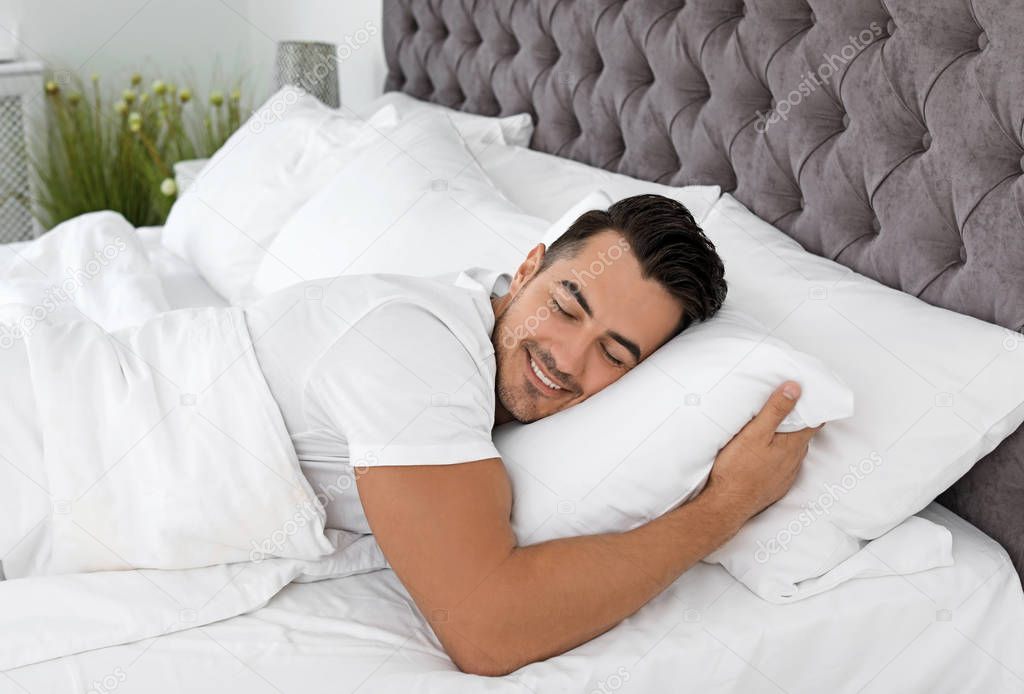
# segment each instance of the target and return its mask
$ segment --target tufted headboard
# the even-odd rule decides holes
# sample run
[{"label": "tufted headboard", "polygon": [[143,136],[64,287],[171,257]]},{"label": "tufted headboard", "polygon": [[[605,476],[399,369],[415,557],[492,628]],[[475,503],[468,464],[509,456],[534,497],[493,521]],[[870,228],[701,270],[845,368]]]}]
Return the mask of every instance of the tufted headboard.
[{"label": "tufted headboard", "polygon": [[[925,301],[1021,331],[1024,325],[1024,2],[999,0],[503,0],[384,0],[383,34],[389,73],[385,88],[474,113],[497,116],[529,111],[536,121],[533,148],[645,179],[675,185],[716,183],[809,249]],[[1024,576],[1024,427],[981,462],[939,500],[1002,542]]]}]

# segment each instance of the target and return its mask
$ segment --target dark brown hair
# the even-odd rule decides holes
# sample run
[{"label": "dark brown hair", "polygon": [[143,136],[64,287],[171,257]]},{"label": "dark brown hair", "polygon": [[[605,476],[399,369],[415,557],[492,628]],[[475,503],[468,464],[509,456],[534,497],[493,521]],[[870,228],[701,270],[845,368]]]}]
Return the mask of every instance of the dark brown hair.
[{"label": "dark brown hair", "polygon": [[693,323],[708,319],[720,309],[727,292],[723,263],[713,244],[705,235],[687,208],[678,201],[656,194],[644,194],[622,199],[605,210],[591,210],[580,216],[548,249],[542,264],[543,269],[559,258],[575,256],[592,235],[611,229],[622,235],[640,264],[644,278],[657,280],[673,296],[683,303],[683,318],[676,331],[681,331]]}]

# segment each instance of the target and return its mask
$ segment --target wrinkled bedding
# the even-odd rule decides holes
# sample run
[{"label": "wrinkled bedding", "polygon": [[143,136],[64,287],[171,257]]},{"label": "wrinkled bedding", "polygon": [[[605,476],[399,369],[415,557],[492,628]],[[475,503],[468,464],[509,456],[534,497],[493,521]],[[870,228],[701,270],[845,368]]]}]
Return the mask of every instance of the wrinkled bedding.
[{"label": "wrinkled bedding", "polygon": [[[492,692],[515,694],[700,692],[710,694],[820,694],[825,691],[888,694],[895,692],[1019,692],[1024,674],[1024,610],[1019,581],[1004,552],[990,538],[935,504],[921,515],[951,530],[956,565],[915,574],[850,581],[827,592],[793,604],[775,605],[759,599],[718,565],[699,564],[679,578],[665,592],[611,631],[561,656],[527,666],[504,678],[482,678],[457,672],[394,573],[389,570],[312,583],[291,583],[257,610],[229,619],[115,647],[98,649],[0,673],[0,694],[85,692],[96,683],[120,694],[229,694],[307,694],[419,692],[445,694]],[[192,604],[179,593],[165,599],[165,619],[193,619],[187,607],[218,591],[224,594],[249,581],[249,569],[236,575],[226,572],[195,589]],[[110,623],[131,626],[154,615],[133,613],[116,602],[107,605]],[[160,588],[133,574],[122,589],[158,595]],[[78,591],[55,604],[54,614],[78,608]]]},{"label": "wrinkled bedding", "polygon": [[[300,576],[343,575],[384,565],[371,539],[348,533],[324,534],[324,512],[301,472],[284,423],[258,366],[242,309],[208,307],[170,311],[135,231],[118,214],[98,213],[73,219],[26,248],[20,264],[0,280],[0,289],[9,300],[4,313],[4,377],[8,389],[0,407],[4,466],[0,472],[0,556],[7,579],[0,587],[0,669],[183,628],[188,622],[156,618],[165,606],[162,597],[132,591],[125,581],[144,572],[167,593],[188,595],[220,579],[241,562],[254,565],[244,588],[194,610],[199,624],[238,614],[261,604],[283,585]],[[73,628],[23,629],[48,609],[68,606],[53,597],[80,594],[74,608],[60,613],[74,620]],[[136,630],[104,628],[118,609],[155,616]],[[113,292],[120,301],[103,301],[104,292]]]},{"label": "wrinkled bedding", "polygon": [[[524,668],[508,677],[485,679],[458,673],[370,536],[325,531],[331,553],[318,559],[272,557],[193,568],[147,569],[43,575],[0,582],[0,694],[83,691],[164,692],[493,691],[497,692],[634,691],[776,692],[865,691],[1019,691],[1024,681],[1024,595],[1004,550],[963,520],[934,504],[918,515],[951,533],[953,565],[903,576],[885,576],[896,556],[869,545],[859,556],[864,576],[792,605],[772,605],[756,597],[718,566],[700,564],[684,574],[669,589],[611,631],[563,655]],[[68,288],[71,298],[45,305],[40,325],[59,326],[86,319],[110,331],[129,330],[169,308],[210,303],[176,258],[156,258],[142,238],[116,215],[101,213],[73,220],[72,231],[53,232],[42,241],[0,254],[0,289],[5,320],[16,320],[46,301],[54,286],[119,237],[125,243],[99,274]],[[0,487],[27,496],[41,480],[11,462],[45,465],[33,380],[28,377],[28,352],[0,343],[0,389],[17,395],[0,401],[7,435],[0,438]],[[0,530],[0,556],[33,539],[30,532],[18,540]],[[191,285],[186,298],[168,296],[169,275]],[[74,409],[60,411],[55,398],[51,417],[67,420]],[[54,380],[65,366],[53,355]]]}]

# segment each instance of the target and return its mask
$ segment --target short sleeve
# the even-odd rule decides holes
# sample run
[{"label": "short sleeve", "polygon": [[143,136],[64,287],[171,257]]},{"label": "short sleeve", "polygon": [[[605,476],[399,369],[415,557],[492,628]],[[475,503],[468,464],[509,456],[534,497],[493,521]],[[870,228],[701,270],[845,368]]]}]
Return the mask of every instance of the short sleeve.
[{"label": "short sleeve", "polygon": [[304,398],[308,423],[344,438],[352,466],[434,465],[453,464],[500,457],[490,437],[494,419],[494,355],[472,353],[446,322],[425,307],[403,300],[395,300],[376,307],[356,322],[324,353],[310,373]]}]

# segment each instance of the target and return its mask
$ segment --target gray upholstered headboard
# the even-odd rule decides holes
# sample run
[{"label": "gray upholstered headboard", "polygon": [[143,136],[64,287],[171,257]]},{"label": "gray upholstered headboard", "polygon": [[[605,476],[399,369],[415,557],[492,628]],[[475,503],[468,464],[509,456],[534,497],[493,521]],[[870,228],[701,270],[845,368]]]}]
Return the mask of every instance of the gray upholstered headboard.
[{"label": "gray upholstered headboard", "polygon": [[[388,66],[387,89],[472,112],[495,116],[530,111],[537,125],[531,147],[645,179],[672,184],[716,183],[809,249],[926,301],[1017,330],[1024,328],[1024,39],[1024,2],[1001,0],[511,0],[384,0],[384,40]],[[1024,576],[1024,428],[1013,435],[940,499],[1004,544]]]}]

